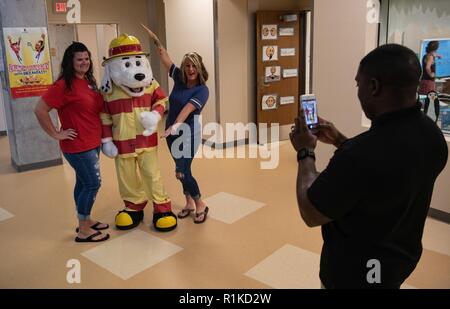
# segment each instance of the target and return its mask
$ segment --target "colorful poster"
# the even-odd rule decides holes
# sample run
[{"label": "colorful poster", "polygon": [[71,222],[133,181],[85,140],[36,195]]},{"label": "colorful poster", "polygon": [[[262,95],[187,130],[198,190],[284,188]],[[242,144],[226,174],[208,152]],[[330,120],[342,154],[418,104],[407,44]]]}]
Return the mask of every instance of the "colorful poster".
[{"label": "colorful poster", "polygon": [[12,98],[18,98],[40,96],[44,93],[53,82],[52,77],[47,31],[47,27],[35,27],[31,28],[3,28],[7,68],[4,69],[8,71],[11,94]]}]

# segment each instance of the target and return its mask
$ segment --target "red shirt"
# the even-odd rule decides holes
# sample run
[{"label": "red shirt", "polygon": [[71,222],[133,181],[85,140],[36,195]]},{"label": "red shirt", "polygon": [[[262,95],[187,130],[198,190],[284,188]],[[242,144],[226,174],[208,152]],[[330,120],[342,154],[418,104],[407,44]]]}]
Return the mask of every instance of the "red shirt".
[{"label": "red shirt", "polygon": [[46,104],[58,111],[58,115],[61,123],[62,130],[73,129],[77,132],[77,137],[72,140],[69,139],[61,140],[60,145],[62,151],[68,153],[77,153],[93,149],[99,146],[101,142],[101,122],[99,114],[103,106],[103,99],[100,93],[91,89],[87,80],[84,79],[74,78],[72,84],[72,90],[66,89],[66,85],[63,78],[55,82],[42,97]]}]

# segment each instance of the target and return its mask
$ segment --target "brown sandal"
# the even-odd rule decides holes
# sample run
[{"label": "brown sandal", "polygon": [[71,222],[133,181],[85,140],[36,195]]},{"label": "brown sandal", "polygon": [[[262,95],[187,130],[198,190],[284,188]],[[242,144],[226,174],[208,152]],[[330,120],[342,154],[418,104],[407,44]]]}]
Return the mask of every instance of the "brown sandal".
[{"label": "brown sandal", "polygon": [[183,208],[177,215],[178,218],[182,219],[187,217],[195,210],[193,209]]},{"label": "brown sandal", "polygon": [[[90,228],[95,230],[97,231],[104,230],[109,228],[109,224],[105,223],[104,223],[97,221],[94,225],[90,226]],[[106,224],[105,225],[104,227],[97,227],[102,224]],[[77,226],[76,230],[77,234],[79,232],[79,228]]]},{"label": "brown sandal", "polygon": [[75,239],[75,242],[99,242],[104,241],[108,239],[109,239],[110,235],[108,234],[104,234],[103,235],[106,235],[102,238],[98,239],[94,239],[94,238],[103,234],[100,232],[100,231],[95,232],[97,233],[92,234],[86,238],[81,238],[77,236]]},{"label": "brown sandal", "polygon": [[[204,220],[206,220],[209,209],[207,206],[206,206],[203,212],[197,213],[195,215],[194,223],[196,224],[200,224],[204,222],[206,221]],[[203,214],[203,219],[199,220],[195,220],[199,217],[202,216]]]}]

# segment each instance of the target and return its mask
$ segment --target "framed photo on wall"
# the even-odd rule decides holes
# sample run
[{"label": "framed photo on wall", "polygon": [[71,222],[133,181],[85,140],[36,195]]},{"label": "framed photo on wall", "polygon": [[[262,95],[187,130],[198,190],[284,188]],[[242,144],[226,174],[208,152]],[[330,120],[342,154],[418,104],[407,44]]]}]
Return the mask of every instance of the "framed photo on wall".
[{"label": "framed photo on wall", "polygon": [[262,25],[261,34],[261,39],[264,40],[272,40],[277,39],[277,25],[275,24],[268,25],[266,24],[267,25]]},{"label": "framed photo on wall", "polygon": [[275,94],[270,94],[266,95],[263,95],[261,105],[262,103],[262,110],[266,110],[277,109],[277,97],[279,97]]},{"label": "framed photo on wall", "polygon": [[263,53],[262,57],[263,61],[274,61],[278,60],[278,46],[274,45],[270,45],[268,46],[263,46]]},{"label": "framed photo on wall", "polygon": [[267,66],[269,67],[265,67],[265,82],[272,82],[279,81],[281,78],[281,67],[279,66]]}]

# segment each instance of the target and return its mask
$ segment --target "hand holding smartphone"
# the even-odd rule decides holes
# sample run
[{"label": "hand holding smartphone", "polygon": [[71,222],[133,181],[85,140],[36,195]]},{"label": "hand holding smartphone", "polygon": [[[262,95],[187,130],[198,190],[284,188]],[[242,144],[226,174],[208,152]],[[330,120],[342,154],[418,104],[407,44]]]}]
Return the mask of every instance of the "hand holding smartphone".
[{"label": "hand holding smartphone", "polygon": [[308,128],[311,130],[315,129],[318,125],[319,121],[318,118],[317,107],[317,103],[316,96],[313,94],[306,94],[300,96],[300,102],[304,112],[305,121]]}]

